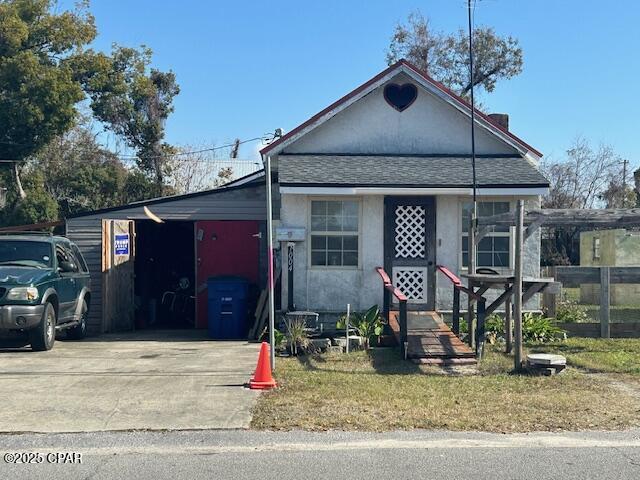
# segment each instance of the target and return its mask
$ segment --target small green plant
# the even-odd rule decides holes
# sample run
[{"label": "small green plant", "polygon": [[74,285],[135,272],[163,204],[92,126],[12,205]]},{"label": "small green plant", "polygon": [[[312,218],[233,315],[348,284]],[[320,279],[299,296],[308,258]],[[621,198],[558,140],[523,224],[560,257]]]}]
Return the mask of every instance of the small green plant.
[{"label": "small green plant", "polygon": [[[363,337],[365,344],[365,348],[368,349],[371,343],[376,341],[382,333],[385,323],[384,318],[380,315],[380,311],[378,305],[374,305],[365,312],[352,312],[349,319],[349,325],[359,336]],[[336,329],[343,330],[346,328],[346,314],[342,314],[336,325]]]},{"label": "small green plant", "polygon": [[287,333],[286,335],[292,355],[296,356],[299,354],[304,352],[308,347],[310,343],[307,333],[305,320],[301,318],[294,318],[287,322]]},{"label": "small green plant", "polygon": [[555,318],[558,323],[583,323],[588,321],[588,316],[583,306],[571,301],[565,301],[558,305]]},{"label": "small green plant", "polygon": [[[540,314],[531,312],[523,313],[522,330],[523,340],[530,342],[550,342],[564,338],[564,331],[557,326],[552,319],[547,318]],[[485,337],[489,343],[494,343],[499,339],[504,338],[505,330],[505,322],[503,316],[495,314],[488,315],[485,321]],[[467,318],[460,318],[460,334],[468,334]]]},{"label": "small green plant", "polygon": [[522,326],[522,330],[523,340],[529,342],[550,342],[563,339],[565,332],[553,323],[553,319],[547,318],[540,314],[528,312],[523,315]]},{"label": "small green plant", "polygon": [[503,338],[505,329],[504,319],[500,315],[496,314],[491,314],[486,317],[485,324],[485,336],[491,344],[495,343],[498,338]]},{"label": "small green plant", "polygon": [[275,329],[274,332],[274,346],[276,351],[280,351],[283,350],[285,341],[286,339],[286,335],[278,330],[279,329]]}]

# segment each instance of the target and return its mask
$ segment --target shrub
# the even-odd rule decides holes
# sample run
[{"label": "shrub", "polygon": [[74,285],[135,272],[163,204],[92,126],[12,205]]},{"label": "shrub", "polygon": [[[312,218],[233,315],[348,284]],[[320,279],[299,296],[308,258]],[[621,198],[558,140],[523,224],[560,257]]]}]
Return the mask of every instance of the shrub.
[{"label": "shrub", "polygon": [[[564,338],[564,331],[554,324],[553,319],[547,318],[540,314],[529,312],[523,314],[522,331],[524,341],[530,342],[534,341],[539,342],[548,342],[558,340]],[[490,314],[485,321],[485,337],[489,343],[494,343],[499,339],[504,339],[505,325],[504,319],[501,315],[495,314]],[[464,334],[468,333],[466,318],[460,318],[460,333]]]},{"label": "shrub", "polygon": [[557,322],[564,323],[583,323],[588,321],[588,316],[584,308],[580,305],[574,302],[567,301],[562,303],[558,305],[555,319]]},{"label": "shrub", "polygon": [[523,315],[522,330],[523,340],[529,342],[535,341],[538,342],[550,342],[564,338],[564,331],[554,324],[552,319],[545,317],[539,314],[528,312]]},{"label": "shrub", "polygon": [[[366,348],[368,349],[372,341],[376,341],[382,333],[385,323],[384,318],[380,315],[380,311],[378,305],[374,305],[365,312],[354,312],[350,314],[349,325],[358,335],[364,338]],[[346,313],[341,315],[336,325],[336,329],[343,330],[346,328]]]},{"label": "shrub", "polygon": [[496,314],[492,314],[487,316],[485,322],[485,336],[490,343],[494,343],[499,338],[503,338],[505,329],[504,319],[500,316]]},{"label": "shrub", "polygon": [[308,347],[310,343],[307,333],[305,320],[301,318],[295,318],[285,323],[287,324],[287,332],[286,336],[290,347],[291,354],[295,356],[305,351]]}]

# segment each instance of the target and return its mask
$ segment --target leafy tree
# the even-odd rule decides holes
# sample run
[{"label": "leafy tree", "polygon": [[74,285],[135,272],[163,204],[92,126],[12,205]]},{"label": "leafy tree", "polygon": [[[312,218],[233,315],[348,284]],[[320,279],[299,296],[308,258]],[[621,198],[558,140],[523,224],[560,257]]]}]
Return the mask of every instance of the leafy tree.
[{"label": "leafy tree", "polygon": [[20,181],[18,165],[40,149],[56,136],[64,132],[72,125],[76,112],[75,106],[84,96],[75,66],[83,63],[83,57],[93,55],[82,48],[94,39],[96,32],[93,16],[88,12],[87,2],[80,2],[74,10],[60,13],[52,13],[51,7],[56,3],[50,0],[2,0],[0,4],[0,159],[13,160],[11,165],[15,188],[19,197],[24,199],[25,193]]},{"label": "leafy tree", "polygon": [[5,208],[0,211],[0,223],[3,225],[18,225],[52,221],[58,220],[59,216],[58,204],[46,189],[44,176],[42,171],[37,170],[29,170],[29,174],[24,176],[24,188],[29,194],[19,202],[15,203],[13,208]]},{"label": "leafy tree", "polygon": [[15,192],[11,192],[8,199],[9,207],[2,210],[0,221],[3,225],[20,225],[55,220],[85,211],[115,206],[152,197],[156,188],[148,176],[136,168],[132,169],[126,167],[115,154],[105,149],[96,141],[95,136],[88,125],[81,124],[75,126],[68,132],[55,138],[27,161],[23,168],[24,187],[27,194],[27,198],[19,201]]},{"label": "leafy tree", "polygon": [[473,31],[474,47],[474,70],[471,82],[469,76],[468,34],[463,29],[453,34],[445,34],[432,29],[428,18],[424,17],[418,10],[408,16],[406,23],[397,23],[386,54],[388,64],[392,64],[401,58],[405,58],[458,94],[465,96],[469,93],[472,87],[481,87],[488,92],[492,92],[498,80],[512,78],[522,72],[523,56],[518,40],[510,36],[501,37],[491,27],[478,27]]},{"label": "leafy tree", "polygon": [[99,74],[94,76],[88,75],[85,82],[91,101],[91,107],[96,117],[115,133],[121,136],[131,148],[135,149],[141,170],[152,175],[156,185],[156,195],[163,194],[164,177],[169,173],[167,158],[176,151],[171,146],[163,142],[165,131],[165,121],[173,110],[173,99],[180,91],[173,72],[163,72],[149,67],[152,53],[149,48],[143,47],[139,50],[115,45],[111,58],[101,57],[93,61],[100,62],[108,61],[111,65],[106,71],[98,70]]},{"label": "leafy tree", "polygon": [[64,218],[80,212],[120,205],[152,196],[153,184],[146,176],[142,175],[143,179],[136,178],[137,187],[131,191],[126,188],[131,185],[129,177],[139,175],[124,166],[116,155],[102,147],[96,140],[94,134],[87,125],[78,125],[70,131],[51,142],[32,159],[32,168],[43,173],[46,191],[55,199],[59,206],[60,216]]}]

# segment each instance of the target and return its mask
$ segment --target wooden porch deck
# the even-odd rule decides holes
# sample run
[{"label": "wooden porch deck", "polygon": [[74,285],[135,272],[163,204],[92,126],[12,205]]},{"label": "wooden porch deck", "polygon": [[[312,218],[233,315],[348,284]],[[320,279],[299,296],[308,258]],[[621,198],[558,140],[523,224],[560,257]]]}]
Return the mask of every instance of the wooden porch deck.
[{"label": "wooden porch deck", "polygon": [[[407,315],[407,358],[413,362],[419,364],[444,365],[465,365],[476,364],[474,351],[467,345],[460,340],[444,322],[438,313],[431,311],[409,311]],[[391,311],[389,315],[389,324],[398,342],[400,337],[399,316],[399,311]]]}]

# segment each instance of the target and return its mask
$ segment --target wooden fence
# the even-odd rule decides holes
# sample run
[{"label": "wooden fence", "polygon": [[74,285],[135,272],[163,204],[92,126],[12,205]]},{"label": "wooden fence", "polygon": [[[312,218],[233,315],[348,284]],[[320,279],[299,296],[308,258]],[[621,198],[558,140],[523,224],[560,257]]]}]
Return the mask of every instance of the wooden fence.
[{"label": "wooden fence", "polygon": [[[610,324],[610,299],[611,295],[610,288],[611,284],[640,284],[640,267],[611,267],[605,266],[597,267],[562,266],[560,267],[547,267],[544,276],[551,277],[562,283],[563,288],[579,287],[584,284],[600,284],[599,333],[597,324],[564,324],[560,325],[571,334],[582,336],[598,336],[602,338],[621,337],[635,337],[640,336],[640,322],[630,322],[623,324]],[[543,304],[549,316],[555,317],[558,298],[555,296],[543,294]]]}]

